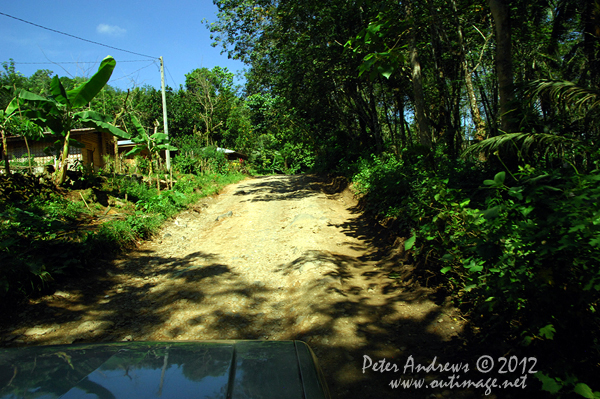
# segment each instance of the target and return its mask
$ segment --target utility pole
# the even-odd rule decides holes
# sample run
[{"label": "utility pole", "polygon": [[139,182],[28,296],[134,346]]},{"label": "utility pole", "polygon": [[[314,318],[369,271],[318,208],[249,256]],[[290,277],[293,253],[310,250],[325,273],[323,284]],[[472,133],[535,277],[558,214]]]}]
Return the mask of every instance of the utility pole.
[{"label": "utility pole", "polygon": [[[166,97],[165,88],[164,65],[163,60],[163,56],[160,57],[161,77],[162,100],[163,108],[164,132],[168,139],[168,133],[167,110]],[[166,165],[169,172],[171,167],[170,162],[170,150],[166,148]]]}]

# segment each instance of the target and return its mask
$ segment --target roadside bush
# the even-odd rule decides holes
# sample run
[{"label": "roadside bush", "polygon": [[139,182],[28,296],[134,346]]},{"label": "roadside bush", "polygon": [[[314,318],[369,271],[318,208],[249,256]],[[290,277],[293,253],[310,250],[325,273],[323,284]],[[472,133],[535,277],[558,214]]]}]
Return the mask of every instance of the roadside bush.
[{"label": "roadside bush", "polygon": [[450,253],[450,258],[459,259],[460,263],[447,266],[441,271],[450,272],[464,280],[465,300],[472,301],[478,313],[488,320],[490,329],[509,332],[513,343],[519,342],[540,354],[544,362],[544,373],[537,376],[543,380],[547,374],[561,377],[564,382],[569,375],[585,376],[587,381],[593,381],[595,371],[581,366],[594,364],[600,356],[600,319],[597,313],[600,296],[600,171],[596,170],[588,174],[544,173],[525,166],[515,178],[516,184],[506,186],[504,172],[497,173],[494,179],[483,181],[489,192],[486,208],[469,228],[471,233],[461,241],[461,251]]},{"label": "roadside bush", "polygon": [[189,174],[185,175],[180,175],[177,180],[173,187],[173,190],[184,194],[189,195],[194,193],[199,190],[200,184],[196,176]]},{"label": "roadside bush", "polygon": [[328,174],[333,172],[338,175],[349,177],[353,176],[356,171],[355,166],[359,155],[354,153],[345,145],[340,145],[345,141],[337,140],[333,137],[321,143],[319,147],[312,151],[313,155],[311,170],[312,173],[321,174]]},{"label": "roadside bush", "polygon": [[134,160],[135,168],[137,172],[141,174],[146,175],[149,173],[150,167],[150,161],[146,158],[140,155],[135,155]]},{"label": "roadside bush", "polygon": [[79,266],[80,262],[74,257],[69,245],[74,242],[81,242],[83,235],[67,233],[71,224],[76,223],[76,217],[87,212],[81,203],[73,203],[60,197],[56,196],[49,199],[34,199],[26,203],[17,203],[5,206],[3,211],[0,215],[2,222],[0,229],[0,296],[12,291],[24,293],[30,292],[43,287],[53,279],[52,275],[60,275],[70,268]]},{"label": "roadside bush", "polygon": [[[105,215],[104,207],[99,204],[92,205],[78,200],[81,192],[49,191],[40,185],[39,180],[31,180],[31,189],[14,184],[14,190],[1,190],[0,207],[0,297],[6,305],[6,298],[22,298],[51,285],[58,276],[83,274],[97,269],[97,260],[122,249],[131,247],[137,241],[151,236],[163,222],[203,196],[211,195],[227,184],[241,180],[245,176],[237,171],[225,174],[180,175],[173,189],[160,192],[155,188],[150,188],[142,182],[127,176],[107,177],[102,187],[93,187],[85,197],[100,201],[100,197],[111,197],[123,203],[117,206],[118,216],[101,224],[88,225],[91,215],[101,212]],[[17,176],[17,183],[30,182]]]},{"label": "roadside bush", "polygon": [[204,146],[197,137],[191,136],[177,137],[174,141],[179,150],[174,160],[174,166],[176,171],[185,174],[192,174],[199,175],[203,173],[218,173],[223,174],[227,173],[228,165],[227,157],[222,151],[218,151],[216,146]]},{"label": "roadside bush", "polygon": [[198,158],[188,155],[178,155],[173,159],[173,164],[174,170],[180,173],[185,174],[200,174],[201,172],[200,163]]},{"label": "roadside bush", "polygon": [[360,160],[353,182],[366,207],[380,217],[394,216],[399,233],[409,237],[404,247],[412,249],[419,265],[417,274],[426,269],[429,277],[451,290],[455,299],[471,317],[473,325],[483,330],[478,339],[504,343],[504,350],[538,355],[541,372],[536,375],[549,390],[567,387],[588,393],[589,387],[578,380],[593,382],[599,367],[591,367],[600,357],[600,318],[597,313],[600,297],[600,169],[584,174],[563,171],[548,173],[525,165],[510,180],[505,172],[496,173],[492,179],[482,177],[489,173],[476,164],[464,161],[436,163],[436,172],[422,166],[421,161],[408,165],[392,158],[374,157]]},{"label": "roadside bush", "polygon": [[159,193],[154,186],[150,187],[142,181],[134,179],[128,176],[118,176],[110,181],[109,185],[113,187],[112,192],[119,197],[124,198],[126,194],[130,200],[134,202],[139,201],[147,201]]},{"label": "roadside bush", "polygon": [[202,149],[199,155],[200,160],[201,170],[204,173],[216,173],[221,174],[227,172],[228,163],[226,155],[221,151],[217,151],[217,147],[210,146]]},{"label": "roadside bush", "polygon": [[365,197],[367,208],[382,216],[396,216],[403,205],[404,198],[410,193],[408,185],[409,181],[407,171],[404,170],[402,161],[390,156],[379,157],[372,155],[371,159],[367,159],[361,158],[358,162],[358,170],[353,179],[357,192]]},{"label": "roadside bush", "polygon": [[32,154],[30,158],[28,155],[24,155],[20,158],[18,158],[13,155],[13,159],[11,160],[10,161],[10,165],[13,166],[19,166],[26,167],[28,168],[29,166],[34,167],[38,165],[36,159],[37,158],[33,155]]},{"label": "roadside bush", "polygon": [[203,173],[214,173],[225,174],[228,170],[228,163],[226,155],[221,151],[217,151],[217,147],[209,146],[210,147],[197,148],[193,151],[190,151],[177,155],[174,160],[174,167],[176,171],[185,174],[192,174],[199,175]]}]

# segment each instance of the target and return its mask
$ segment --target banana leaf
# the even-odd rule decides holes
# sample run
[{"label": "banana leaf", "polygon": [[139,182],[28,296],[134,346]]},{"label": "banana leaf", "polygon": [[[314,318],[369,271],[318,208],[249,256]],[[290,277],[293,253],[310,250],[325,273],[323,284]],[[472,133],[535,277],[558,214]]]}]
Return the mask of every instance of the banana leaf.
[{"label": "banana leaf", "polygon": [[122,130],[111,124],[108,117],[97,112],[93,111],[82,111],[74,114],[74,119],[80,122],[85,126],[94,128],[101,132],[108,133],[120,138],[127,139],[131,138],[130,134]]},{"label": "banana leaf", "polygon": [[52,98],[61,104],[69,106],[71,105],[69,100],[65,89],[57,75],[51,80],[50,87]]},{"label": "banana leaf", "polygon": [[99,93],[109,80],[116,65],[116,62],[112,56],[107,56],[101,63],[98,70],[89,80],[78,87],[66,93],[72,107],[75,108],[83,106],[89,103]]}]

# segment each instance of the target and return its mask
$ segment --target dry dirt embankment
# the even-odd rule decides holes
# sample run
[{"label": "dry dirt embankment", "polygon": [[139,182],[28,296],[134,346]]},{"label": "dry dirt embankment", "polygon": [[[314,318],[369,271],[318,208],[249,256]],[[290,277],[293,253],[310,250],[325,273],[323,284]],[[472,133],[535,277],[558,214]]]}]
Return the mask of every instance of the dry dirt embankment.
[{"label": "dry dirt embankment", "polygon": [[5,328],[0,336],[2,346],[31,345],[82,342],[133,340],[254,339],[276,340],[299,339],[308,342],[320,358],[334,398],[399,396],[408,397],[429,397],[431,390],[391,390],[386,383],[403,375],[362,373],[363,357],[395,359],[402,364],[409,354],[425,363],[437,356],[450,362],[454,345],[450,340],[461,330],[461,324],[450,305],[433,303],[428,290],[411,281],[411,268],[400,249],[383,249],[378,247],[351,194],[311,176],[272,176],[251,179],[229,186],[218,196],[208,199],[170,221],[156,239],[141,244],[137,250],[124,254],[107,268],[106,277],[70,283],[66,288],[31,302],[16,324]]}]

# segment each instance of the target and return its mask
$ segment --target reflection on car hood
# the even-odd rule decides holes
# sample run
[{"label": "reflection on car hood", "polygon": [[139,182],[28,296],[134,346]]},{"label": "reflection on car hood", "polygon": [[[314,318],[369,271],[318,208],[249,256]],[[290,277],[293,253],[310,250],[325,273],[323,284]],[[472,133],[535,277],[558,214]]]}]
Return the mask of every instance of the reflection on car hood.
[{"label": "reflection on car hood", "polygon": [[0,399],[27,398],[94,398],[105,399],[128,398],[312,398],[329,398],[327,388],[313,353],[307,345],[300,341],[186,341],[182,342],[129,342],[105,344],[45,346],[21,348],[0,349]]}]

